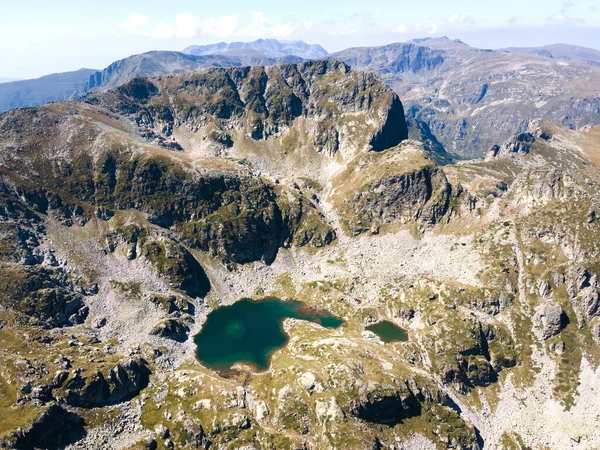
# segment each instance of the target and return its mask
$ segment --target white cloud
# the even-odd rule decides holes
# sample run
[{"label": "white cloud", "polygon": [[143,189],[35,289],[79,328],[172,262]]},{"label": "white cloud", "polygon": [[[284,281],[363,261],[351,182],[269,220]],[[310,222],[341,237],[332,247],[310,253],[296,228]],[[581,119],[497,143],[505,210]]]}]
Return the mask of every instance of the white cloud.
[{"label": "white cloud", "polygon": [[118,27],[128,31],[134,31],[140,28],[149,23],[150,19],[148,16],[144,16],[136,12],[130,16],[123,22],[117,25]]},{"label": "white cloud", "polygon": [[585,23],[585,19],[571,16],[569,13],[573,8],[577,4],[573,1],[569,0],[563,2],[560,9],[555,13],[547,17],[546,18],[546,23],[550,25],[564,25],[571,26],[582,25]]},{"label": "white cloud", "polygon": [[394,29],[395,32],[398,33],[406,33],[408,30],[407,26],[404,24],[398,24]]},{"label": "white cloud", "polygon": [[184,13],[177,15],[175,23],[176,33],[177,37],[185,38],[189,38],[193,37],[197,35],[201,26],[201,23],[199,18],[189,12],[184,12]]},{"label": "white cloud", "polygon": [[546,18],[546,22],[551,25],[567,25],[571,26],[576,25],[582,25],[585,23],[585,19],[573,17],[571,17],[565,14],[558,12]]},{"label": "white cloud", "polygon": [[212,17],[201,23],[202,34],[211,35],[219,37],[228,37],[234,35],[238,29],[239,15],[237,14],[227,16],[223,16],[216,18]]},{"label": "white cloud", "polygon": [[429,34],[434,34],[438,29],[438,25],[436,24],[432,24],[429,30],[428,31]]},{"label": "white cloud", "polygon": [[297,27],[290,24],[277,24],[272,27],[272,32],[273,36],[278,37],[289,37],[295,31]]},{"label": "white cloud", "polygon": [[265,36],[268,27],[270,23],[269,19],[261,12],[255,11],[251,13],[252,20],[244,27],[239,30],[237,34],[239,35],[246,36],[258,37]]},{"label": "white cloud", "polygon": [[313,21],[307,21],[295,23],[291,21],[274,23],[260,11],[251,12],[250,20],[241,21],[239,14],[215,17],[201,18],[190,12],[186,11],[177,15],[173,22],[163,20],[157,23],[151,23],[150,19],[137,13],[118,26],[132,33],[163,39],[178,38],[187,39],[199,36],[212,36],[225,39],[237,36],[248,38],[255,37],[266,37],[287,38],[300,29],[310,30],[314,25]]},{"label": "white cloud", "polygon": [[170,24],[166,22],[162,21],[157,23],[154,29],[151,34],[151,36],[159,38],[164,39],[172,38],[175,33],[174,27]]},{"label": "white cloud", "polygon": [[460,20],[461,15],[457,13],[453,13],[455,14],[450,15],[448,19],[449,24],[450,23],[454,23]]}]

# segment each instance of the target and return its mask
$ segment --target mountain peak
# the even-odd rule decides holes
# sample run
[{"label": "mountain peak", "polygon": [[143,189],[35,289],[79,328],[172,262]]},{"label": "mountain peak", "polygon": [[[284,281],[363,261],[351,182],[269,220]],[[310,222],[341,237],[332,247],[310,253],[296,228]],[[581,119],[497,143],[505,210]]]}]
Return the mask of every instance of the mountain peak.
[{"label": "mountain peak", "polygon": [[296,56],[307,59],[317,58],[327,56],[328,52],[321,46],[317,44],[309,44],[301,40],[289,41],[281,41],[271,38],[266,39],[262,38],[252,42],[234,42],[228,43],[222,42],[214,44],[193,46],[189,46],[183,50],[184,53],[197,56],[220,54],[228,54],[232,52],[238,54],[241,52],[257,52],[267,57],[272,58],[286,56]]},{"label": "mountain peak", "polygon": [[432,37],[416,38],[407,42],[415,44],[421,44],[432,48],[441,49],[456,49],[460,48],[471,47],[469,45],[459,39],[451,39],[445,35],[440,37]]}]

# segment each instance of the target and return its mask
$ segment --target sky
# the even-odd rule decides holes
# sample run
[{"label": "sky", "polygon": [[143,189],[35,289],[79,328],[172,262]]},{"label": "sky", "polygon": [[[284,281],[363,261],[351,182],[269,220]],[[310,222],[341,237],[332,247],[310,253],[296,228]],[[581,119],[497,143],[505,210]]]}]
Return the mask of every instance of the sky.
[{"label": "sky", "polygon": [[600,3],[596,0],[504,0],[495,2],[466,0],[327,0],[208,1],[202,0],[101,0],[0,0],[0,78],[32,78],[51,73],[75,70],[82,68],[102,69],[113,61],[150,50],[181,50],[189,45],[273,38],[284,40],[301,39],[309,43],[318,43],[331,53],[348,47],[380,45],[423,37],[447,36],[481,48],[498,48],[512,46],[536,46],[560,42],[596,48],[600,48]]}]

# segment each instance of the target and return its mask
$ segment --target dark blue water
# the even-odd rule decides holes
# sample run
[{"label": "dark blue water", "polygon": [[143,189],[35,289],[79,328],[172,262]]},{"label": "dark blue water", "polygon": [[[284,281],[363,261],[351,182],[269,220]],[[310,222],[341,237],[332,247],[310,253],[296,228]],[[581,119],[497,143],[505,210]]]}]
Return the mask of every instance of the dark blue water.
[{"label": "dark blue water", "polygon": [[328,328],[338,328],[344,321],[325,311],[312,309],[298,301],[283,301],[272,297],[258,301],[244,299],[230,306],[218,308],[210,313],[201,331],[194,339],[197,346],[197,357],[206,367],[223,372],[228,371],[235,363],[245,363],[259,370],[267,370],[272,353],[285,346],[289,338],[284,331],[283,322],[287,317],[314,322]]}]

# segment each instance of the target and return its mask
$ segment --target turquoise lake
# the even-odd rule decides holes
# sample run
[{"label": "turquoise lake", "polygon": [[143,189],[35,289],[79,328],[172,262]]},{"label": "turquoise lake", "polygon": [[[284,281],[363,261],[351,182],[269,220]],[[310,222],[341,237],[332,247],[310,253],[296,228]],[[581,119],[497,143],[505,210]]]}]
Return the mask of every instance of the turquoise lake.
[{"label": "turquoise lake", "polygon": [[273,297],[258,301],[243,299],[230,306],[220,307],[209,314],[201,332],[193,338],[197,346],[197,357],[203,365],[217,371],[226,372],[236,363],[247,364],[258,370],[267,370],[273,353],[287,344],[289,338],[283,328],[283,321],[287,318],[291,318],[310,321],[327,328],[337,328],[343,324],[343,320],[326,311],[313,309],[298,301],[283,301]]}]

